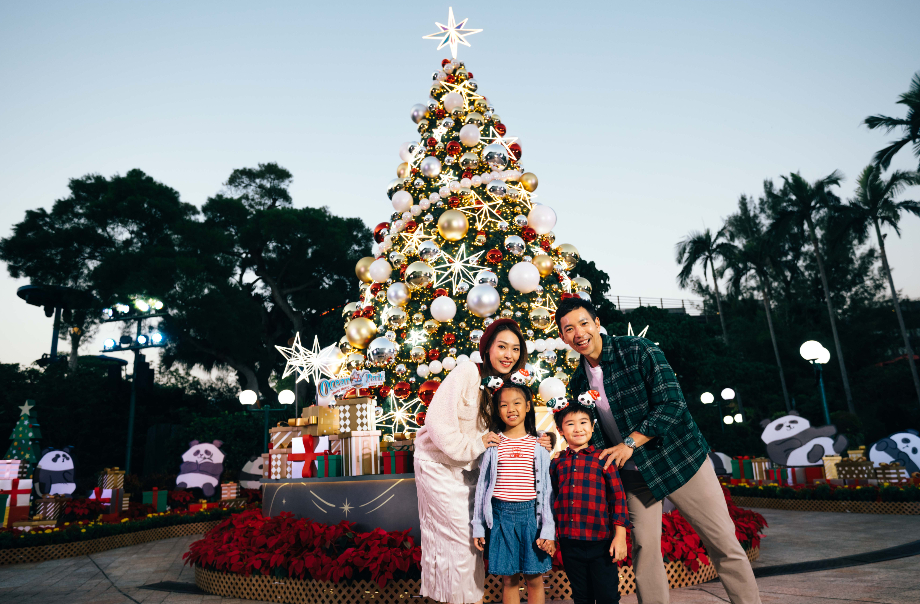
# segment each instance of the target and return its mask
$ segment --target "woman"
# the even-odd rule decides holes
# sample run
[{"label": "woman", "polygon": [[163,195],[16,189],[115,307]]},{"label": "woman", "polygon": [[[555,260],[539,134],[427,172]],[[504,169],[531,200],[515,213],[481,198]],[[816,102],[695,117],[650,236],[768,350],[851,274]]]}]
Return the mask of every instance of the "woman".
[{"label": "woman", "polygon": [[[492,415],[491,390],[480,387],[483,377],[506,375],[524,367],[527,359],[525,340],[516,322],[510,319],[498,319],[486,329],[480,341],[481,364],[470,362],[460,364],[446,377],[435,394],[428,409],[425,426],[420,429],[416,438],[414,459],[421,531],[422,569],[421,595],[437,601],[458,604],[478,603],[482,600],[485,580],[482,555],[473,545],[470,522],[478,476],[478,460],[487,447],[498,446],[500,436],[488,430]],[[539,443],[550,449],[549,436],[543,436]]]}]

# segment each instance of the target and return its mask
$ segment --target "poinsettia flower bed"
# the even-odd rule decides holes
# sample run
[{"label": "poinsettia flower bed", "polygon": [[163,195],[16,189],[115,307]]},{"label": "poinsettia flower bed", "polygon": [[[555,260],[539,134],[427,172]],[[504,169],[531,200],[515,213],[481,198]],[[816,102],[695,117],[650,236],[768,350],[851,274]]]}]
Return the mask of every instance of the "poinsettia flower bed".
[{"label": "poinsettia flower bed", "polygon": [[[220,572],[316,580],[337,583],[343,580],[371,580],[383,588],[390,579],[420,579],[421,550],[407,531],[387,532],[380,529],[367,533],[354,531],[354,523],[345,521],[331,526],[285,513],[267,519],[257,510],[249,510],[225,519],[202,539],[191,544],[189,551],[183,557],[186,564]],[[666,561],[681,561],[693,572],[710,563],[704,547],[690,525],[677,511],[663,516],[662,551]],[[735,506],[726,491],[728,509],[735,526],[736,536],[746,549],[759,546],[763,529],[768,525],[761,514]],[[628,555],[619,565],[626,566],[632,565],[632,544],[627,538]],[[562,569],[561,557],[557,551],[553,567]]]},{"label": "poinsettia flower bed", "polygon": [[389,532],[378,529],[366,534],[353,530],[354,523],[345,521],[335,525],[327,525],[284,513],[274,517],[264,518],[259,510],[248,510],[226,519],[207,533],[204,538],[191,544],[189,551],[184,554],[185,563],[211,570],[244,574],[248,576],[254,573],[273,576],[336,582],[346,579],[375,581],[382,589],[391,579],[420,579],[421,550],[407,531]]}]

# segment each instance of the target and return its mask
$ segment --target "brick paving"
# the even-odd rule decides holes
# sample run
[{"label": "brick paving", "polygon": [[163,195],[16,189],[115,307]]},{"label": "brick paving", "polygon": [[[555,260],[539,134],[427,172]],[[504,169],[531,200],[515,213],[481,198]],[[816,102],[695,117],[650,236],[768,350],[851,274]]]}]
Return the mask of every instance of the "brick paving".
[{"label": "brick paving", "polygon": [[[5,567],[0,567],[0,603],[47,604],[59,601],[69,604],[182,603],[250,604],[256,601],[230,599],[217,596],[171,593],[141,589],[143,585],[167,581],[194,583],[193,571],[182,564],[182,555],[198,536],[187,536],[103,552],[89,556]],[[770,522],[756,567],[817,560],[877,550],[920,539],[920,516],[892,516],[759,510]],[[869,602],[885,604],[920,602],[920,556],[893,561],[828,571],[758,579],[763,603],[830,604],[848,602]],[[672,604],[715,604],[729,601],[718,581],[671,591]],[[622,598],[623,604],[636,604],[636,595]]]}]

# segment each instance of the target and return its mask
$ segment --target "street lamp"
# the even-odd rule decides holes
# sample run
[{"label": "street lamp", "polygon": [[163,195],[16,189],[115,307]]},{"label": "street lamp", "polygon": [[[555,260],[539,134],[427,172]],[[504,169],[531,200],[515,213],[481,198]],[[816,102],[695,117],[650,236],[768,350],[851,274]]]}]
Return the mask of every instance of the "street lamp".
[{"label": "street lamp", "polygon": [[[260,401],[257,392],[250,390],[243,390],[238,396],[240,403],[248,407],[258,404],[258,407],[250,408],[251,411],[262,411],[264,414],[264,427],[263,450],[268,452],[269,416],[269,412],[274,411],[285,411],[284,407],[272,408]],[[289,390],[285,390],[278,394],[279,402],[283,405],[288,405],[294,402],[295,397],[293,392]]]},{"label": "street lamp", "polygon": [[[711,404],[715,402],[715,398],[713,394],[709,392],[704,392],[700,397],[700,399],[703,404]],[[721,406],[721,402],[718,403],[719,415],[722,416]],[[723,433],[724,433],[724,426],[720,426]]]},{"label": "street lamp", "polygon": [[[736,393],[732,388],[726,388],[721,391],[721,398],[726,401],[730,402],[736,399]],[[741,418],[734,421],[737,423],[741,423],[743,420],[743,406],[742,408],[740,397],[737,398],[739,413],[734,415],[737,418]]]},{"label": "street lamp", "polygon": [[830,360],[830,353],[819,342],[811,340],[802,344],[800,348],[800,354],[803,359],[811,363],[813,367],[818,381],[825,418],[826,424],[831,424],[830,420],[823,382],[823,377],[822,366]]}]

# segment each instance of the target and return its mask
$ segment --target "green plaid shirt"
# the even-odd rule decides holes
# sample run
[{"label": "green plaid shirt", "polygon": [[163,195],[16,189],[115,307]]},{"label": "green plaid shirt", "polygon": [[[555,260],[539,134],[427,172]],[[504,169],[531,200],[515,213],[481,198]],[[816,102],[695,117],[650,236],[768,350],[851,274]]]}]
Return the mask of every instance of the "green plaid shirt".
[{"label": "green plaid shirt", "polygon": [[[654,496],[660,500],[682,486],[696,473],[707,458],[709,446],[691,416],[676,377],[660,349],[647,339],[636,337],[612,337],[601,334],[603,345],[600,362],[603,372],[604,390],[615,420],[624,438],[635,431],[653,439],[644,445],[636,448],[632,458]],[[587,361],[583,358],[570,381],[570,393],[574,398],[591,388],[584,365]],[[602,449],[612,447],[598,425],[592,438],[592,445]]]}]

